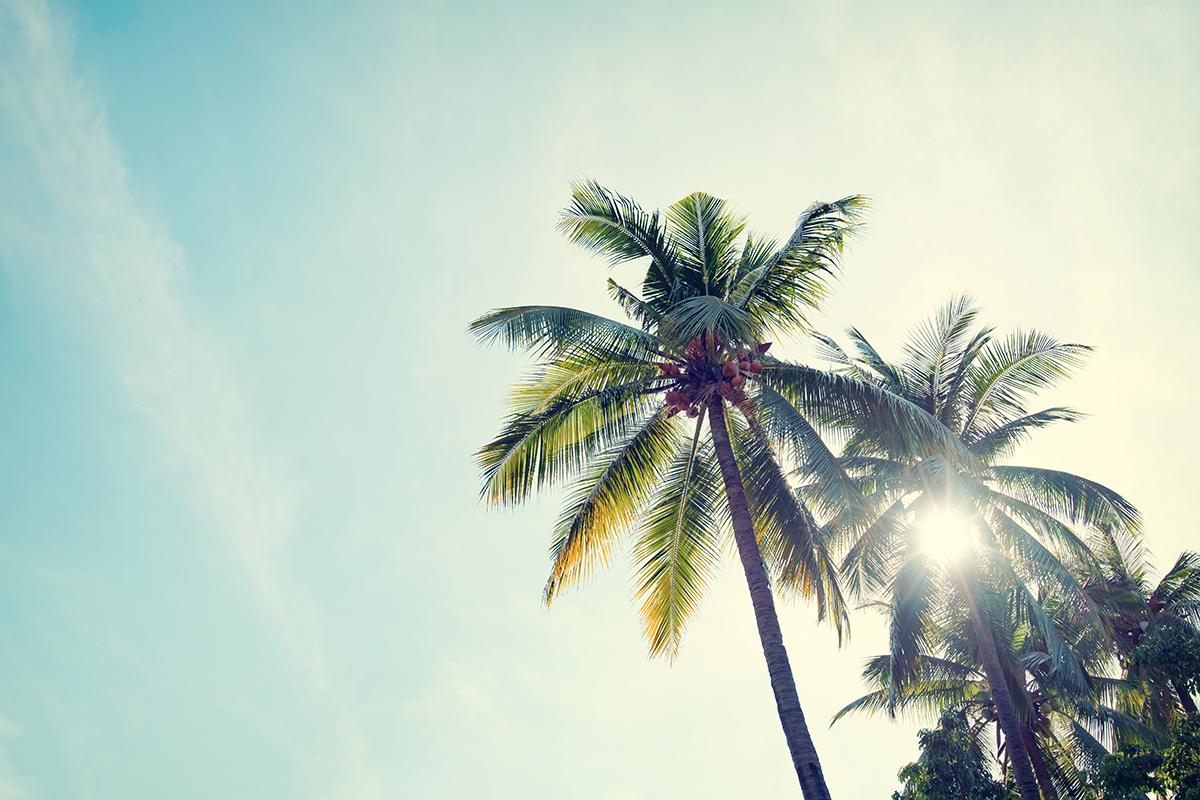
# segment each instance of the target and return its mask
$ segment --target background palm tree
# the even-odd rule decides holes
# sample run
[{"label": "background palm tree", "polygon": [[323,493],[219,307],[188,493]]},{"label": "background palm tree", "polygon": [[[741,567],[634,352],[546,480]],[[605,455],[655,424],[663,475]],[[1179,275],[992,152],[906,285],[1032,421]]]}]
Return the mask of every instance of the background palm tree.
[{"label": "background palm tree", "polygon": [[[1188,654],[1200,651],[1200,555],[1185,551],[1156,584],[1152,582],[1145,552],[1141,541],[1120,536],[1110,531],[1101,531],[1092,545],[1101,566],[1100,572],[1084,576],[1088,593],[1099,605],[1110,628],[1117,655],[1127,678],[1138,682],[1146,688],[1144,699],[1133,712],[1164,733],[1181,712],[1193,714],[1198,710],[1194,698],[1196,657],[1187,658],[1181,648]],[[1160,643],[1171,647],[1175,652],[1161,652],[1151,659],[1149,651]]]},{"label": "background palm tree", "polygon": [[[976,311],[968,298],[955,298],[912,334],[899,364],[886,361],[860,332],[852,328],[853,356],[829,337],[821,337],[823,356],[844,373],[872,383],[927,410],[970,454],[964,459],[957,450],[914,457],[888,435],[857,419],[839,420],[847,438],[839,463],[869,502],[869,512],[848,506],[831,519],[828,527],[850,545],[842,567],[854,593],[880,599],[890,621],[889,684],[896,693],[919,675],[918,661],[927,654],[938,625],[961,608],[970,620],[974,647],[972,662],[982,666],[1022,800],[1038,800],[1038,786],[1022,733],[1022,717],[1028,716],[1004,663],[1003,642],[989,609],[1001,599],[1011,604],[1017,620],[1040,638],[1056,681],[1084,689],[1087,675],[1036,597],[1037,587],[1046,588],[1080,620],[1099,628],[1101,622],[1093,601],[1077,580],[1077,573],[1098,574],[1098,565],[1075,527],[1136,534],[1141,521],[1135,508],[1112,490],[1085,478],[1061,471],[1001,464],[1000,460],[1032,432],[1052,423],[1078,419],[1077,411],[1059,407],[1033,411],[1026,405],[1031,396],[1070,374],[1089,348],[1061,342],[1039,331],[1018,332],[996,339],[991,328],[975,328]],[[823,474],[805,465],[806,492],[822,493]],[[958,557],[943,558],[952,549]]]},{"label": "background palm tree", "polygon": [[811,417],[861,418],[903,444],[937,442],[943,428],[920,408],[871,384],[770,358],[763,340],[770,334],[804,329],[807,312],[819,303],[865,201],[856,196],[808,207],[782,245],[753,235],[721,199],[698,192],[657,213],[594,183],[577,185],[559,226],[569,237],[616,264],[639,258],[647,263],[639,294],[609,280],[609,292],[626,313],[628,323],[561,306],[528,306],[495,310],[471,324],[484,342],[500,341],[538,356],[537,366],[512,392],[511,413],[498,436],[479,451],[487,502],[499,505],[520,503],[534,490],[573,479],[551,548],[552,568],[544,593],[547,602],[606,562],[624,533],[633,528],[641,616],[652,654],[673,654],[717,563],[726,531],[731,529],[748,585],[777,708],[804,796],[810,800],[830,796],[798,699],[771,592],[772,579],[814,600],[818,615],[845,631],[846,611],[827,541],[781,467],[780,453],[803,452],[843,504],[854,504],[857,490],[819,436]]},{"label": "background palm tree", "polygon": [[[1091,631],[1081,635],[1072,619],[1062,617],[1048,600],[1043,600],[1055,626],[1085,669],[1086,686],[1083,690],[1050,669],[1053,661],[1038,633],[1010,613],[1017,606],[1006,598],[995,598],[988,611],[1015,706],[1026,710],[1022,717],[1022,735],[1042,798],[1082,800],[1086,797],[1086,778],[1111,751],[1126,745],[1161,745],[1164,737],[1120,709],[1141,695],[1138,683],[1098,674],[1110,661],[1108,643]],[[862,676],[873,690],[848,704],[835,715],[834,722],[851,713],[909,714],[928,720],[957,709],[968,714],[973,738],[998,721],[997,712],[985,674],[977,660],[970,623],[962,609],[953,618],[941,620],[927,648],[938,655],[922,655],[915,659],[913,675],[898,687],[892,680],[891,656],[887,653],[868,660]],[[1003,763],[1007,754],[997,725],[997,750]]]}]

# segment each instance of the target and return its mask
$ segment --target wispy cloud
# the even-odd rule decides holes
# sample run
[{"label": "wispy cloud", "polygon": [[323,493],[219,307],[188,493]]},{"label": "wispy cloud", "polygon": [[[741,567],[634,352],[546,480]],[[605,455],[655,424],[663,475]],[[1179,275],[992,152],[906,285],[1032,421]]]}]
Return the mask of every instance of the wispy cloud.
[{"label": "wispy cloud", "polygon": [[269,622],[297,664],[317,701],[328,711],[349,775],[339,794],[369,797],[378,794],[352,717],[330,686],[309,596],[291,581],[284,565],[292,519],[294,491],[251,426],[236,380],[209,335],[190,312],[179,285],[185,257],[169,235],[136,201],[119,151],[110,136],[98,92],[74,71],[70,21],[40,0],[0,0],[0,105],[36,167],[40,185],[62,219],[43,230],[5,230],[5,234],[52,245],[41,266],[54,274],[40,282],[80,309],[88,321],[94,344],[119,373],[132,401],[160,433],[168,459],[190,478],[198,503],[215,517],[257,590]]}]

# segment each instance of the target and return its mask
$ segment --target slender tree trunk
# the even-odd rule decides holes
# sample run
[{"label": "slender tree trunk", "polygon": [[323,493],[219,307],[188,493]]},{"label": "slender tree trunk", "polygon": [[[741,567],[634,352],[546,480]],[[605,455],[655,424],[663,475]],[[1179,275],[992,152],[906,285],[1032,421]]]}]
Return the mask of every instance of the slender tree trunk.
[{"label": "slender tree trunk", "polygon": [[959,579],[972,619],[984,671],[996,709],[999,725],[1004,734],[1006,750],[1015,780],[1022,800],[1041,800],[1036,779],[1022,733],[1022,727],[1017,719],[1010,690],[1001,664],[989,617],[979,600],[970,579],[960,573]]},{"label": "slender tree trunk", "polygon": [[761,642],[781,723],[805,800],[829,800],[830,796],[815,747],[806,724],[781,632],[768,578],[757,542],[740,474],[730,442],[723,404],[720,396],[714,396],[709,403],[709,420],[715,451],[722,473],[731,514],[735,540],[749,589]]},{"label": "slender tree trunk", "polygon": [[1193,699],[1185,686],[1178,682],[1173,682],[1172,685],[1186,714],[1197,714],[1197,707]]},{"label": "slender tree trunk", "polygon": [[1028,727],[1023,727],[1023,739],[1039,786],[1044,800],[1059,800],[1059,796],[1046,763],[1042,755],[1041,750],[1033,733]]}]

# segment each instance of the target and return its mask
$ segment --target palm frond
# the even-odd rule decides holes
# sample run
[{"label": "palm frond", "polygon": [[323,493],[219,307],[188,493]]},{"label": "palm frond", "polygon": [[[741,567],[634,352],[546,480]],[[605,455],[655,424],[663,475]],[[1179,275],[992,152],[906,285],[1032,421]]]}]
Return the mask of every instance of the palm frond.
[{"label": "palm frond", "polygon": [[658,211],[648,212],[633,200],[611,191],[593,180],[573,184],[571,202],[561,215],[558,228],[572,241],[604,257],[613,265],[648,256],[651,262],[646,276],[645,297],[649,302],[670,303],[678,277],[677,254],[667,235],[663,219]]},{"label": "palm frond", "polygon": [[847,334],[853,343],[858,354],[856,361],[874,372],[887,389],[898,395],[905,395],[906,387],[902,373],[899,369],[888,362],[858,328],[852,327],[847,330]]},{"label": "palm frond", "polygon": [[627,359],[651,359],[658,347],[657,338],[651,334],[632,326],[595,314],[571,308],[554,306],[521,306],[494,310],[471,322],[470,329],[477,339],[486,344],[502,343],[511,349],[528,351],[543,357],[551,357],[577,350],[596,355]]},{"label": "palm frond", "polygon": [[1010,453],[1020,444],[1027,440],[1033,431],[1042,429],[1056,422],[1075,422],[1083,419],[1085,415],[1073,409],[1062,407],[1053,407],[1018,417],[963,438],[981,460],[990,461]]},{"label": "palm frond", "polygon": [[634,550],[634,558],[637,564],[637,595],[641,602],[641,616],[652,656],[666,654],[673,658],[678,654],[686,624],[695,610],[721,556],[720,538],[724,517],[722,510],[723,485],[716,469],[711,444],[700,446],[694,438],[682,447],[667,471],[653,503],[647,510]]},{"label": "palm frond", "polygon": [[1027,332],[1017,331],[1002,340],[991,340],[970,368],[968,398],[969,409],[963,427],[964,435],[970,435],[977,423],[996,425],[1013,417],[1024,414],[1023,401],[1030,394],[1053,385],[1077,368],[1092,348],[1081,344],[1063,343],[1041,331],[1031,330]]},{"label": "palm frond", "polygon": [[545,602],[550,603],[561,588],[572,585],[588,575],[593,568],[606,562],[617,537],[632,525],[674,454],[679,438],[677,423],[660,406],[637,431],[601,456],[593,459],[592,466],[578,481],[556,526],[555,537],[551,548],[552,568],[545,590]]},{"label": "palm frond", "polygon": [[768,442],[754,427],[738,424],[731,433],[737,447],[736,452],[757,537],[765,565],[773,578],[790,590],[813,601],[816,607],[818,620],[831,620],[841,640],[849,628],[848,610],[839,585],[836,564],[831,555],[825,533],[789,483]]},{"label": "palm frond", "polygon": [[978,313],[970,297],[960,296],[952,299],[929,319],[920,324],[910,336],[904,348],[907,357],[902,367],[906,385],[914,400],[936,417],[941,417],[949,386],[963,352],[963,344]]},{"label": "palm frond", "polygon": [[727,272],[736,268],[737,260],[735,253],[738,239],[745,228],[745,221],[729,212],[725,201],[702,192],[695,192],[669,206],[665,213],[669,235],[676,244],[680,266],[679,278],[692,295],[722,295]]},{"label": "palm frond", "polygon": [[751,344],[761,341],[761,327],[746,311],[713,295],[697,295],[681,301],[673,306],[660,320],[659,334],[665,342],[681,349],[688,342],[704,334],[717,336],[723,342],[730,344]]},{"label": "palm frond", "polygon": [[629,317],[637,321],[641,326],[643,330],[650,331],[654,329],[661,319],[661,313],[650,304],[646,302],[631,291],[623,287],[610,277],[607,284],[610,297],[617,302]]},{"label": "palm frond", "polygon": [[810,482],[810,492],[807,496],[816,499],[815,511],[828,516],[866,511],[867,505],[856,484],[845,471],[819,431],[792,403],[768,385],[762,385],[756,399],[763,429],[771,440],[786,444],[802,478]]},{"label": "palm frond", "polygon": [[841,256],[848,238],[857,228],[867,204],[866,197],[855,195],[830,203],[817,203],[809,207],[801,216],[787,242],[761,266],[742,275],[730,293],[731,301],[746,309],[757,319],[778,326],[807,328],[806,310],[817,307],[826,294],[826,279],[839,269]]},{"label": "palm frond", "polygon": [[763,382],[807,416],[829,424],[869,430],[872,437],[882,442],[891,453],[911,457],[935,454],[950,454],[962,465],[973,466],[976,459],[959,439],[927,411],[906,399],[867,382],[797,364],[782,362],[769,362],[761,375]]},{"label": "palm frond", "polygon": [[1139,532],[1141,525],[1141,515],[1135,506],[1115,491],[1094,481],[1064,471],[1022,466],[998,466],[989,467],[984,477],[1008,495],[1018,498],[1040,509],[1076,524],[1095,529],[1105,528],[1130,533]]},{"label": "palm frond", "polygon": [[843,558],[840,570],[850,589],[857,598],[877,594],[888,582],[888,571],[891,567],[898,548],[902,546],[900,538],[907,528],[903,500],[895,500],[856,539]]},{"label": "palm frond", "polygon": [[906,541],[902,553],[900,565],[888,588],[889,649],[891,672],[890,686],[897,687],[919,677],[921,660],[930,654],[928,650],[936,621],[934,614],[937,600],[937,576],[929,559],[911,541]]}]

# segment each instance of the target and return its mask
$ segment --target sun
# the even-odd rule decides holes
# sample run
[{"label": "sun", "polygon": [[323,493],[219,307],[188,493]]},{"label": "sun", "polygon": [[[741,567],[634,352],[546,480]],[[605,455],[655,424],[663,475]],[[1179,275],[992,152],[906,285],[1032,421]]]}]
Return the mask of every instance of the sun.
[{"label": "sun", "polygon": [[976,540],[975,525],[971,515],[961,510],[942,507],[936,507],[925,511],[919,515],[914,525],[921,550],[940,564],[947,565],[961,560],[974,549]]}]

